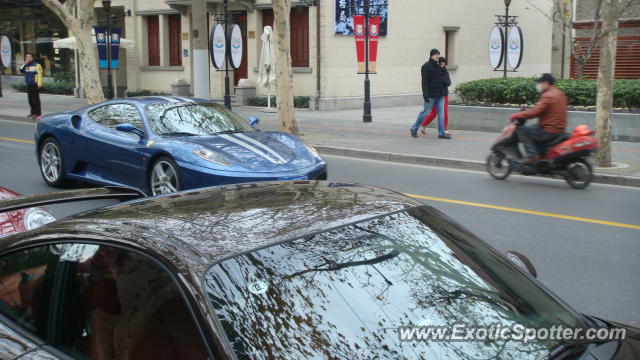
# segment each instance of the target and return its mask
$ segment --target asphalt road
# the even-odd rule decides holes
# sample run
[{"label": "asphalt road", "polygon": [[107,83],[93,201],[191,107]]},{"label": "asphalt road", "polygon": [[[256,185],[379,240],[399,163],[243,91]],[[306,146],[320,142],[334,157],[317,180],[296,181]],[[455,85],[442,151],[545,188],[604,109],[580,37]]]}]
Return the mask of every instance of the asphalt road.
[{"label": "asphalt road", "polygon": [[[330,180],[371,184],[413,195],[449,215],[500,251],[517,250],[527,255],[538,270],[540,281],[579,311],[640,327],[640,312],[638,308],[640,291],[640,189],[594,184],[582,191],[570,189],[564,181],[514,176],[507,181],[494,181],[486,173],[327,156]],[[0,185],[25,194],[41,193],[55,190],[45,185],[39,173],[33,148],[33,125],[0,120]],[[49,208],[57,218],[111,202],[101,201],[77,204],[66,204]]]}]

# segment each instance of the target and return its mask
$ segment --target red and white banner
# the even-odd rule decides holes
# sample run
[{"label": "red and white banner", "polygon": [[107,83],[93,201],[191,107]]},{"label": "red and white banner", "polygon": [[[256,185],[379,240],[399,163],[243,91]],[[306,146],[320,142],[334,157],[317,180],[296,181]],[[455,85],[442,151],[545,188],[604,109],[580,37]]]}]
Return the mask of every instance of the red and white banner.
[{"label": "red and white banner", "polygon": [[377,52],[378,48],[378,42],[380,34],[380,23],[381,17],[375,16],[369,19],[369,73],[376,73]]},{"label": "red and white banner", "polygon": [[[365,41],[366,37],[365,30],[365,17],[361,15],[353,15],[354,30],[358,68],[358,73],[365,73],[365,63],[366,59],[365,48]],[[369,68],[369,73],[376,73],[376,69],[378,46],[378,42],[380,35],[380,25],[381,17],[376,16],[369,19]]]},{"label": "red and white banner", "polygon": [[355,38],[357,59],[358,69],[358,73],[365,73],[365,17],[360,15],[353,15],[354,32]]}]

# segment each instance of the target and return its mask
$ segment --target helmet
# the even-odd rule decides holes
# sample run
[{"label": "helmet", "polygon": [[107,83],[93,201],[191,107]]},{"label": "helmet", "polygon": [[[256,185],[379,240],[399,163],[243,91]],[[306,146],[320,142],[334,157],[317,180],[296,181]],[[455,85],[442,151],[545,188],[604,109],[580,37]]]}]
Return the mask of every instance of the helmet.
[{"label": "helmet", "polygon": [[579,125],[574,129],[572,133],[572,137],[588,136],[593,134],[594,132],[588,126],[583,124],[584,125]]}]

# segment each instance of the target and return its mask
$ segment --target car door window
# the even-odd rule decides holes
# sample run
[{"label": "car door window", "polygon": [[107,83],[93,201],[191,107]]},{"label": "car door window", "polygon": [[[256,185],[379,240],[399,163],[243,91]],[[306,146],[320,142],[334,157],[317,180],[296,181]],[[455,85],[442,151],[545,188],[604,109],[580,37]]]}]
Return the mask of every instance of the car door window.
[{"label": "car door window", "polygon": [[112,104],[110,105],[106,105],[95,109],[89,112],[89,117],[95,122],[105,127],[113,129],[119,124],[130,123],[139,129],[144,130],[143,120],[137,107],[130,104]]},{"label": "car door window", "polygon": [[0,313],[12,320],[26,331],[45,340],[47,332],[49,319],[48,317],[55,274],[59,265],[60,258],[54,249],[47,246],[19,251],[0,257]]},{"label": "car door window", "polygon": [[86,244],[63,245],[62,257],[74,264],[61,295],[60,323],[57,327],[56,348],[76,358],[97,359],[206,359],[208,355],[187,305],[169,274],[156,263],[136,253],[112,247]]}]

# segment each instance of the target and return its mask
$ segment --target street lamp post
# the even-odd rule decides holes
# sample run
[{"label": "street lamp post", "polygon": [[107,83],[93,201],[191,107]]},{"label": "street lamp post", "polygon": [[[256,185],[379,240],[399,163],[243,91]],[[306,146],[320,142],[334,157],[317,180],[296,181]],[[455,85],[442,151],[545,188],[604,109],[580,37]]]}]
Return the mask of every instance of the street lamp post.
[{"label": "street lamp post", "polygon": [[518,25],[517,16],[509,16],[509,7],[511,3],[511,0],[504,0],[505,8],[505,15],[495,15],[498,19],[495,24],[496,26],[504,28],[503,36],[502,51],[502,55],[503,69],[499,70],[500,64],[493,71],[499,71],[503,72],[503,78],[507,78],[507,72],[516,72],[515,68],[512,70],[508,70],[507,67],[509,52],[508,48],[509,44],[509,31],[510,27],[514,27]]},{"label": "street lamp post", "polygon": [[106,12],[106,34],[107,42],[106,40],[107,62],[107,91],[106,98],[110,100],[114,98],[114,92],[112,79],[111,64],[111,21],[110,14],[111,0],[102,0],[103,7]]},{"label": "street lamp post", "polygon": [[363,114],[363,122],[368,123],[372,122],[370,91],[370,81],[369,77],[370,71],[369,63],[370,49],[369,45],[370,33],[370,24],[371,8],[374,7],[374,16],[379,16],[382,8],[386,8],[389,4],[385,1],[380,3],[371,4],[371,0],[362,0],[362,11],[354,2],[354,0],[350,0],[351,3],[350,8],[352,12],[352,15],[364,15],[364,46],[365,50],[364,55],[365,70]]},{"label": "street lamp post", "polygon": [[503,63],[503,77],[507,79],[507,67],[508,45],[508,41],[509,19],[509,8],[511,1],[512,0],[504,0],[505,6],[505,21],[504,42],[503,46],[504,52]]},{"label": "street lamp post", "polygon": [[229,74],[230,48],[228,32],[228,0],[224,0],[224,23],[225,45],[225,55],[226,59],[225,64],[225,84],[224,105],[227,109],[231,109],[230,84]]},{"label": "street lamp post", "polygon": [[369,26],[370,6],[369,0],[364,0],[365,28],[365,69],[364,92],[364,101],[363,108],[364,112],[363,117],[363,122],[368,123],[372,122],[372,120],[370,94],[369,66]]}]

